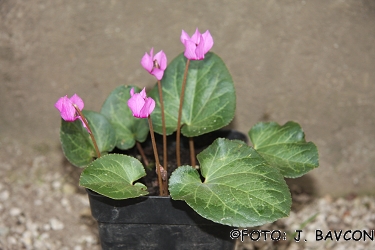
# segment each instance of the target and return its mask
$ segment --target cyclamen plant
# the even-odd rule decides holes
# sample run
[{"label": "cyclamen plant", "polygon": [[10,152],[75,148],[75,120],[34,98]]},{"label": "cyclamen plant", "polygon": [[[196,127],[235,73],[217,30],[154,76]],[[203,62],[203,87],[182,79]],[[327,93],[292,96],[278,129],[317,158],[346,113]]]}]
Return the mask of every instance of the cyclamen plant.
[{"label": "cyclamen plant", "polygon": [[[291,204],[291,195],[284,178],[294,178],[302,176],[319,165],[317,147],[311,142],[306,142],[300,125],[294,122],[288,122],[281,126],[274,122],[261,122],[253,126],[248,133],[253,146],[248,145],[242,141],[219,138],[196,156],[194,150],[194,137],[220,129],[229,124],[234,117],[236,104],[235,90],[231,75],[220,57],[210,51],[214,42],[209,30],[202,34],[197,29],[191,37],[183,30],[180,39],[185,48],[184,52],[176,57],[167,67],[167,58],[163,50],[154,55],[153,49],[142,57],[141,64],[147,71],[157,79],[157,83],[147,96],[145,88],[141,90],[135,86],[119,86],[109,95],[99,112],[83,110],[84,104],[81,98],[75,94],[70,99],[66,96],[59,99],[54,106],[60,111],[62,119],[60,137],[64,154],[73,165],[84,168],[79,182],[81,186],[113,199],[125,199],[148,195],[147,186],[137,180],[146,175],[145,168],[139,160],[127,155],[110,153],[116,148],[123,150],[136,146],[143,156],[141,143],[145,141],[149,133],[152,140],[160,195],[165,196],[169,195],[173,200],[183,200],[200,215],[217,223],[233,226],[248,227],[261,225],[289,215]],[[167,143],[166,136],[176,132],[176,153],[177,167],[168,179]],[[181,166],[180,151],[180,134],[189,138],[191,165]],[[163,134],[163,163],[160,163],[154,133]],[[194,163],[197,156],[199,164]]]}]

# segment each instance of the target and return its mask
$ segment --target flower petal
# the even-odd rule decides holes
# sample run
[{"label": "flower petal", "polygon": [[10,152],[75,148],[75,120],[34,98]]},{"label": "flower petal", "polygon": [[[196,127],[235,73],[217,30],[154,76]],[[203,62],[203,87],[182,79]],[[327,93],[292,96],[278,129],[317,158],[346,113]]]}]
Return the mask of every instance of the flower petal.
[{"label": "flower petal", "polygon": [[150,97],[149,97],[145,99],[145,102],[143,107],[140,112],[140,116],[142,116],[139,118],[146,118],[151,114],[155,107],[155,101]]},{"label": "flower petal", "polygon": [[189,40],[186,40],[184,46],[185,44],[185,49],[184,56],[189,59],[192,60],[197,60],[196,51],[196,47],[197,47],[195,43]]},{"label": "flower petal", "polygon": [[146,53],[145,53],[141,60],[141,64],[145,70],[146,69],[149,73],[152,71],[153,67],[153,61],[151,57]]},{"label": "flower petal", "polygon": [[204,43],[204,54],[206,54],[213,46],[214,42],[212,37],[208,29],[202,36]]},{"label": "flower petal", "polygon": [[190,36],[183,30],[182,31],[182,35],[181,33],[180,39],[181,43],[185,45],[185,41],[188,40],[190,40]]},{"label": "flower petal", "polygon": [[199,31],[197,27],[196,30],[194,34],[192,36],[190,40],[196,44],[197,45],[202,41],[201,37],[201,33]]},{"label": "flower petal", "polygon": [[[164,52],[163,51],[162,49],[161,51],[160,51],[154,56],[154,60],[156,60],[160,68],[160,70],[165,70],[167,65],[167,58]],[[159,78],[158,80],[160,80]]]},{"label": "flower petal", "polygon": [[128,101],[128,103],[127,103],[132,112],[134,117],[139,117],[140,115],[140,110],[143,108],[145,101],[140,94],[135,93]]},{"label": "flower petal", "polygon": [[76,94],[74,94],[70,99],[70,101],[74,104],[81,110],[84,108],[84,103],[82,99]]},{"label": "flower petal", "polygon": [[142,98],[144,99],[148,96],[146,96],[146,91],[144,87],[140,93],[139,93]]},{"label": "flower petal", "polygon": [[62,97],[55,103],[55,106],[60,112],[61,117],[66,121],[70,121],[68,122],[74,121],[77,119],[76,115],[76,111],[72,104],[72,101],[66,96]]},{"label": "flower petal", "polygon": [[184,31],[182,31],[182,34],[180,38],[185,47],[184,56],[189,59],[192,60],[203,60],[206,53],[212,48],[213,44],[214,44],[213,39],[208,29],[204,34],[200,33],[198,28],[196,28],[196,30],[194,34],[193,34],[191,38],[189,38],[188,34]]},{"label": "flower petal", "polygon": [[159,68],[154,68],[152,72],[151,71],[152,76],[153,74],[157,80],[161,80],[163,78],[164,70],[158,69]]},{"label": "flower petal", "polygon": [[205,52],[204,51],[204,41],[202,35],[199,36],[201,36],[200,41],[201,41],[196,47],[195,52],[196,56],[196,60],[200,60],[204,59]]},{"label": "flower petal", "polygon": [[60,111],[61,111],[65,101],[64,99],[68,99],[68,97],[66,96],[59,98],[57,102],[56,102],[54,106],[55,106],[55,108],[59,110]]},{"label": "flower petal", "polygon": [[134,89],[133,91],[133,95],[128,101],[128,105],[132,112],[134,117],[141,118],[147,118],[155,108],[155,102],[151,97],[147,98],[145,90],[145,88],[143,88],[143,90],[139,93],[134,93]]}]

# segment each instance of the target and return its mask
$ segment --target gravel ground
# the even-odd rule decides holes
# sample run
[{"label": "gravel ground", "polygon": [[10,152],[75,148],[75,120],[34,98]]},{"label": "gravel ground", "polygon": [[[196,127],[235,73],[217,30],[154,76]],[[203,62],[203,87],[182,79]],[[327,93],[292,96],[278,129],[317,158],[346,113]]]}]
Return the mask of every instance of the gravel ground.
[{"label": "gravel ground", "polygon": [[[286,232],[285,236],[286,240],[283,239],[279,241],[271,241],[269,233],[266,241],[260,240],[254,243],[249,236],[244,238],[244,243],[236,249],[265,249],[291,249],[295,250],[300,249],[333,249],[337,250],[346,249],[374,249],[375,243],[369,237],[365,236],[365,232],[373,237],[374,233],[375,211],[375,197],[364,196],[333,199],[328,195],[324,197],[314,199],[302,205],[300,211],[292,211],[289,217],[280,220],[272,224],[262,226],[258,229],[276,231],[274,238],[278,237],[277,231]],[[293,238],[298,236],[297,234],[293,235],[296,230],[302,230],[300,236],[301,240],[298,242]],[[255,240],[257,236],[255,233],[253,237]],[[263,240],[264,234],[261,235]]]},{"label": "gravel ground", "polygon": [[[87,196],[84,190],[77,187],[80,170],[73,167],[65,161],[58,146],[52,149],[47,147],[29,148],[15,142],[2,140],[0,144],[0,176],[1,180],[0,187],[0,249],[72,249],[76,250],[85,249],[95,250],[100,249],[97,232],[97,226],[91,217]],[[276,239],[278,230],[283,234],[282,241],[272,241],[268,234],[267,240],[252,241],[248,236],[244,238],[244,242],[237,241],[237,249],[371,249],[375,248],[375,243],[367,238],[365,242],[363,230],[369,233],[374,229],[375,215],[375,197],[363,196],[352,196],[344,198],[333,199],[329,195],[319,198],[313,198],[297,188],[293,187],[293,210],[289,217],[256,229],[269,230],[277,233],[273,234]],[[316,240],[316,230],[321,230],[324,238],[331,229],[334,240]],[[300,242],[294,242],[292,233],[296,230],[303,230]],[[337,242],[332,230],[343,230],[341,237]],[[353,230],[345,235],[348,240],[342,239],[346,230]],[[257,238],[255,233],[252,238]]]}]

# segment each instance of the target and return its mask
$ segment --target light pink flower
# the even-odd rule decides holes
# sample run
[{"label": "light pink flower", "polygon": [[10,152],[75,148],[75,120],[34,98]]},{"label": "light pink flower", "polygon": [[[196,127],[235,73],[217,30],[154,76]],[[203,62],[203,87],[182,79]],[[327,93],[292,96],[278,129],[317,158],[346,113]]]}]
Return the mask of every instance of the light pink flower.
[{"label": "light pink flower", "polygon": [[162,78],[167,65],[167,58],[165,54],[162,50],[159,52],[154,56],[153,55],[153,48],[151,48],[150,53],[150,55],[146,53],[145,54],[142,58],[141,63],[141,64],[150,74],[155,76],[157,80],[161,80]]},{"label": "light pink flower", "polygon": [[82,99],[76,94],[75,94],[70,98],[69,99],[67,95],[63,97],[59,98],[59,100],[55,103],[55,107],[60,111],[61,118],[68,122],[72,122],[76,120],[76,119],[80,119],[83,125],[89,133],[91,133],[90,132],[83,121],[81,116],[79,116],[74,105],[78,107],[81,111],[84,107],[84,103]]},{"label": "light pink flower", "polygon": [[195,32],[191,38],[183,29],[180,39],[185,48],[184,56],[189,59],[192,60],[203,60],[206,53],[212,48],[213,44],[214,44],[213,39],[209,31],[208,30],[203,34],[201,34],[197,28]]},{"label": "light pink flower", "polygon": [[151,114],[155,107],[155,102],[151,97],[147,97],[146,94],[145,88],[139,93],[134,93],[134,89],[133,87],[130,91],[131,98],[128,101],[128,105],[132,112],[134,117],[141,118],[147,118]]}]

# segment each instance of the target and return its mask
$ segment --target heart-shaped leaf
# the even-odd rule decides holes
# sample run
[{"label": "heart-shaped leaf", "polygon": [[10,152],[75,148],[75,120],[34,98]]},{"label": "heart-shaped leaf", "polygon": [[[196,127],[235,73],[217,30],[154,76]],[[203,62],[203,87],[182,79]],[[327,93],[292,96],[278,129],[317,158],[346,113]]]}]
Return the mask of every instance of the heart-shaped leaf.
[{"label": "heart-shaped leaf", "polygon": [[[89,134],[86,129],[82,126],[82,122],[78,119],[73,122],[67,122],[62,119],[60,134],[60,140],[64,154],[69,161],[69,162],[78,167],[83,167],[92,162],[94,157],[97,157],[93,143]],[[82,110],[82,112],[86,118],[96,141],[99,149],[102,154],[110,151],[115,147],[116,138],[112,126],[102,114],[92,111]]]},{"label": "heart-shaped leaf", "polygon": [[[210,51],[205,56],[205,60],[190,61],[189,69],[187,77],[181,121],[182,128],[181,130],[182,134],[188,137],[196,136],[216,130],[225,126],[230,123],[234,116],[236,103],[235,92],[232,78],[222,59]],[[167,134],[172,134],[177,128],[178,111],[180,103],[181,88],[185,70],[186,60],[183,54],[179,54],[168,66],[163,77],[162,82],[163,98],[164,102],[166,127]],[[151,115],[155,132],[162,134],[162,126],[160,104],[157,84],[149,94],[156,100],[156,107],[154,111]]]},{"label": "heart-shaped leaf", "polygon": [[271,165],[279,169],[284,176],[290,178],[295,178],[303,175],[309,171],[319,166],[318,154],[317,147],[311,142],[306,142],[304,133],[300,125],[294,122],[287,122],[285,125],[281,126],[274,122],[270,122],[266,123],[262,122],[253,126],[249,132],[249,136],[255,148],[259,154],[263,156],[266,161]]},{"label": "heart-shaped leaf", "polygon": [[223,139],[219,138],[212,144],[197,156],[200,163],[201,174],[204,178],[204,182],[202,182],[198,171],[190,166],[182,166],[176,169],[171,175],[169,185],[169,190],[172,198],[178,200],[184,200],[200,215],[215,222],[222,224],[239,227],[250,227],[260,225],[274,221],[289,214],[291,205],[291,195],[283,177],[278,170],[268,165],[266,161],[252,148],[248,146],[242,141]]},{"label": "heart-shaped leaf", "polygon": [[109,121],[114,129],[116,136],[117,140],[116,145],[119,149],[125,150],[133,147],[136,141],[142,142],[146,140],[149,130],[148,123],[147,119],[140,119],[133,117],[132,113],[127,104],[130,97],[130,91],[133,87],[136,93],[140,92],[140,89],[138,87],[128,86],[119,86],[113,91],[111,93],[104,103],[101,109],[101,113],[106,116]]},{"label": "heart-shaped leaf", "polygon": [[85,168],[81,175],[79,185],[92,190],[100,194],[113,199],[124,199],[142,196],[148,194],[146,186],[138,182],[134,184],[135,181],[146,175],[146,173],[141,163],[136,159],[129,156],[117,154],[110,154],[98,158]]}]

